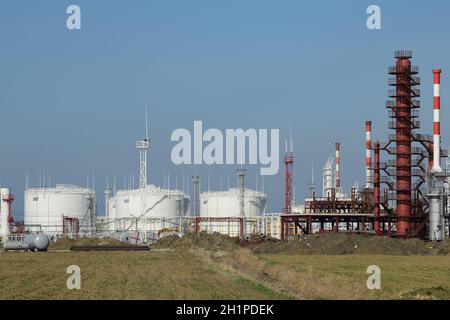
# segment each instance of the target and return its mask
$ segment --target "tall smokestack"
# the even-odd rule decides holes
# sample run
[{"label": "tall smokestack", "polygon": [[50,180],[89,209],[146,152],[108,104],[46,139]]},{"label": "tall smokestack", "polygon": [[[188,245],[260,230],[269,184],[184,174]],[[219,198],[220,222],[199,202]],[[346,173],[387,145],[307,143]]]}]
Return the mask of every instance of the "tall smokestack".
[{"label": "tall smokestack", "polygon": [[380,144],[377,140],[374,146],[374,217],[374,230],[378,236],[379,235],[382,234],[381,233],[379,217],[380,215]]},{"label": "tall smokestack", "polygon": [[292,214],[293,194],[293,165],[294,161],[293,146],[293,140],[290,135],[289,144],[286,140],[286,146],[284,159],[285,169],[285,203],[284,214]]},{"label": "tall smokestack", "polygon": [[366,124],[366,153],[365,157],[366,171],[366,183],[365,188],[368,189],[370,188],[370,184],[371,170],[370,172],[371,166],[371,137],[372,125],[371,121],[366,121],[365,126]]},{"label": "tall smokestack", "polygon": [[338,193],[340,190],[340,143],[336,143],[335,145],[336,149],[335,155],[336,161],[336,186],[335,186]]},{"label": "tall smokestack", "polygon": [[434,110],[433,143],[433,163],[432,172],[442,172],[442,169],[440,165],[440,76],[442,70],[438,69],[433,70],[434,86],[434,102],[433,106]]}]

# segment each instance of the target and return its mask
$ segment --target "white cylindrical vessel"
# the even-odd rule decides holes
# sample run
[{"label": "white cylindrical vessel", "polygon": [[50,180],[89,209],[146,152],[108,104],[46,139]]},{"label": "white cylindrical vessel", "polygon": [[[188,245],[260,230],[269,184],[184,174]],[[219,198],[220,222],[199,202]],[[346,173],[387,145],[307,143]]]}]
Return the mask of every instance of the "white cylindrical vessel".
[{"label": "white cylindrical vessel", "polygon": [[9,234],[9,225],[8,221],[10,209],[10,205],[9,198],[11,194],[9,188],[0,188],[0,237],[4,240],[8,238]]},{"label": "white cylindrical vessel", "polygon": [[334,171],[334,167],[333,162],[334,162],[333,158],[328,158],[328,159],[324,166],[323,171],[323,197],[331,197],[332,193],[332,189],[335,187],[334,180],[335,176]]},{"label": "white cylindrical vessel", "polygon": [[[232,188],[228,191],[218,192],[203,192],[200,196],[200,217],[240,217],[240,206],[239,202],[240,198],[240,192],[238,188]],[[245,189],[244,196],[244,213],[246,218],[262,216],[264,214],[266,206],[266,194],[250,189]]]},{"label": "white cylindrical vessel", "polygon": [[111,231],[142,230],[158,231],[168,226],[163,223],[158,226],[156,220],[172,220],[175,225],[178,218],[186,216],[189,204],[189,200],[183,192],[179,190],[162,189],[153,185],[149,185],[145,188],[126,190],[121,190],[108,200],[108,218],[110,222],[114,220],[109,228]]},{"label": "white cylindrical vessel", "polygon": [[51,235],[58,235],[63,234],[64,218],[72,219],[72,221],[76,221],[78,231],[82,231],[82,229],[90,227],[90,219],[95,217],[96,212],[95,197],[95,192],[94,190],[73,185],[65,185],[61,184],[53,188],[33,188],[25,190],[25,230],[37,232],[41,231]]},{"label": "white cylindrical vessel", "polygon": [[445,195],[441,194],[441,188],[430,188],[430,191],[428,195],[428,198],[430,202],[429,216],[428,219],[428,236],[429,240],[434,241],[441,241],[445,239],[445,218],[444,213],[445,209],[444,204],[444,199]]},{"label": "white cylindrical vessel", "polygon": [[245,222],[243,228],[241,229],[239,220],[235,218],[241,218],[240,209],[240,192],[239,188],[232,188],[227,191],[219,192],[203,192],[200,196],[200,217],[204,218],[201,224],[201,230],[211,233],[216,232],[233,236],[238,236],[242,230],[245,234],[255,232],[255,224],[251,221],[264,215],[266,207],[266,194],[250,189],[245,189],[244,194],[244,217]]}]

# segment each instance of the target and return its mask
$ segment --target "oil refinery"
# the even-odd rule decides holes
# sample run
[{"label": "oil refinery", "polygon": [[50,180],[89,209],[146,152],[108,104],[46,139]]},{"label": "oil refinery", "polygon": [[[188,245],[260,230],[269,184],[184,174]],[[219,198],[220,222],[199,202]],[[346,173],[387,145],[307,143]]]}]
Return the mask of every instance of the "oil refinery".
[{"label": "oil refinery", "polygon": [[67,237],[111,236],[139,243],[154,242],[166,233],[219,232],[230,236],[243,238],[258,234],[280,239],[319,232],[348,232],[405,238],[418,238],[438,242],[449,236],[450,186],[450,163],[447,150],[441,149],[440,128],[440,82],[442,71],[437,69],[427,71],[433,74],[433,108],[425,108],[425,112],[433,112],[433,134],[424,134],[419,131],[421,126],[419,111],[421,107],[419,86],[421,82],[418,67],[412,65],[412,51],[395,51],[395,65],[389,68],[387,108],[389,133],[382,137],[373,137],[372,126],[385,126],[368,120],[361,124],[361,136],[365,136],[365,144],[361,146],[361,163],[365,163],[365,175],[361,188],[357,181],[350,190],[343,190],[341,182],[341,148],[349,148],[345,141],[335,142],[334,156],[326,160],[323,169],[322,191],[317,194],[313,181],[310,185],[310,193],[303,203],[295,203],[293,175],[295,160],[292,138],[286,144],[284,159],[284,203],[278,206],[283,209],[274,215],[265,211],[271,196],[262,191],[248,188],[245,183],[246,169],[242,166],[236,170],[237,185],[224,191],[202,191],[199,176],[192,176],[192,195],[182,190],[170,189],[170,185],[162,188],[149,183],[147,156],[150,146],[148,134],[136,144],[139,154],[139,188],[118,190],[107,187],[104,193],[105,215],[98,215],[96,202],[98,197],[93,189],[67,184],[59,184],[53,187],[26,188],[25,193],[24,222],[13,221],[11,209],[14,199],[9,188],[0,188],[0,237],[6,242],[29,233],[45,233],[56,239]]}]

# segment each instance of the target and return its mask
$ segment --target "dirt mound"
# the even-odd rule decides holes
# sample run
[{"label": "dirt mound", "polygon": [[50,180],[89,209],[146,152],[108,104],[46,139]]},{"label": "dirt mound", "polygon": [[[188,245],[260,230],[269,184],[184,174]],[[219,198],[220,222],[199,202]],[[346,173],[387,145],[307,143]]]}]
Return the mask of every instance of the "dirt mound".
[{"label": "dirt mound", "polygon": [[267,241],[256,246],[253,250],[256,253],[266,253],[270,254],[283,253],[313,254],[322,255],[363,254],[407,255],[446,255],[450,254],[450,241],[434,244],[428,243],[418,239],[399,239],[388,237],[383,237],[365,236],[353,234],[335,233],[328,233],[326,234],[319,234],[299,236],[298,238],[286,241]]},{"label": "dirt mound", "polygon": [[181,237],[175,235],[167,236],[162,238],[156,243],[150,246],[153,248],[161,249],[166,248],[174,249],[179,248],[188,248],[199,247],[207,250],[216,251],[231,251],[239,248],[239,246],[236,239],[217,233],[210,234],[203,232],[197,234],[193,233],[185,235]]},{"label": "dirt mound", "polygon": [[110,238],[84,238],[75,240],[67,238],[64,238],[54,243],[49,246],[49,250],[69,250],[73,246],[112,246],[110,245],[119,246],[129,246],[129,243],[122,242],[118,240]]},{"label": "dirt mound", "polygon": [[419,300],[449,300],[450,298],[450,290],[441,286],[436,286],[438,287],[422,288],[406,292],[401,295],[402,299],[410,300],[414,299]]},{"label": "dirt mound", "polygon": [[320,255],[342,255],[347,254],[370,255],[450,255],[450,240],[438,243],[427,242],[417,239],[400,239],[389,237],[379,237],[346,233],[329,233],[309,235],[304,235],[297,238],[286,241],[260,236],[254,236],[243,241],[223,235],[219,233],[208,234],[203,232],[198,234],[193,233],[180,237],[176,235],[167,236],[162,238],[156,243],[151,246],[152,248],[165,249],[188,248],[201,248],[210,251],[225,251],[229,252],[242,247],[248,248],[255,253],[270,254],[286,253]]}]

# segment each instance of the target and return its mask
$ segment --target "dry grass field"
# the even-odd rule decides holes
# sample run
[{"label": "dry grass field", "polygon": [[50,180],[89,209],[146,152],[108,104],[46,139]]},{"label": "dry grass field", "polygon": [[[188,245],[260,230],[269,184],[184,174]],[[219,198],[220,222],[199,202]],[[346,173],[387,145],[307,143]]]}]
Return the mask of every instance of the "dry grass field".
[{"label": "dry grass field", "polygon": [[[0,299],[248,299],[283,299],[289,297],[277,293],[256,282],[235,273],[218,269],[193,253],[180,251],[175,252],[165,251],[161,252],[66,252],[31,253],[14,252],[0,253]],[[65,269],[70,265],[78,265],[81,269],[81,290],[68,290],[66,286],[68,276]]]},{"label": "dry grass field", "polygon": [[[0,252],[0,299],[220,299],[450,299],[450,257],[447,243],[435,247],[417,242],[394,242],[382,240],[386,247],[386,255],[372,239],[352,238],[307,238],[300,241],[265,243],[259,245],[237,244],[234,240],[221,236],[202,236],[179,239],[167,239],[152,247],[152,251],[142,252],[73,252],[66,250],[41,253],[11,252]],[[81,290],[68,290],[66,286],[67,277],[66,268],[71,265],[78,265],[81,269]],[[366,271],[369,264],[381,267],[381,290],[368,290],[366,284],[368,275]],[[376,253],[369,254],[372,247],[376,247]],[[336,244],[336,250],[330,244]],[[340,253],[330,254],[334,250]]]},{"label": "dry grass field", "polygon": [[[282,255],[266,255],[258,256],[258,260],[269,270],[279,275],[280,281],[299,298],[316,299],[446,299],[450,299],[450,256],[395,256],[373,255],[343,255],[339,256],[311,255]],[[381,290],[368,290],[366,283],[368,276],[366,272],[369,265],[378,265],[381,270]]]}]

